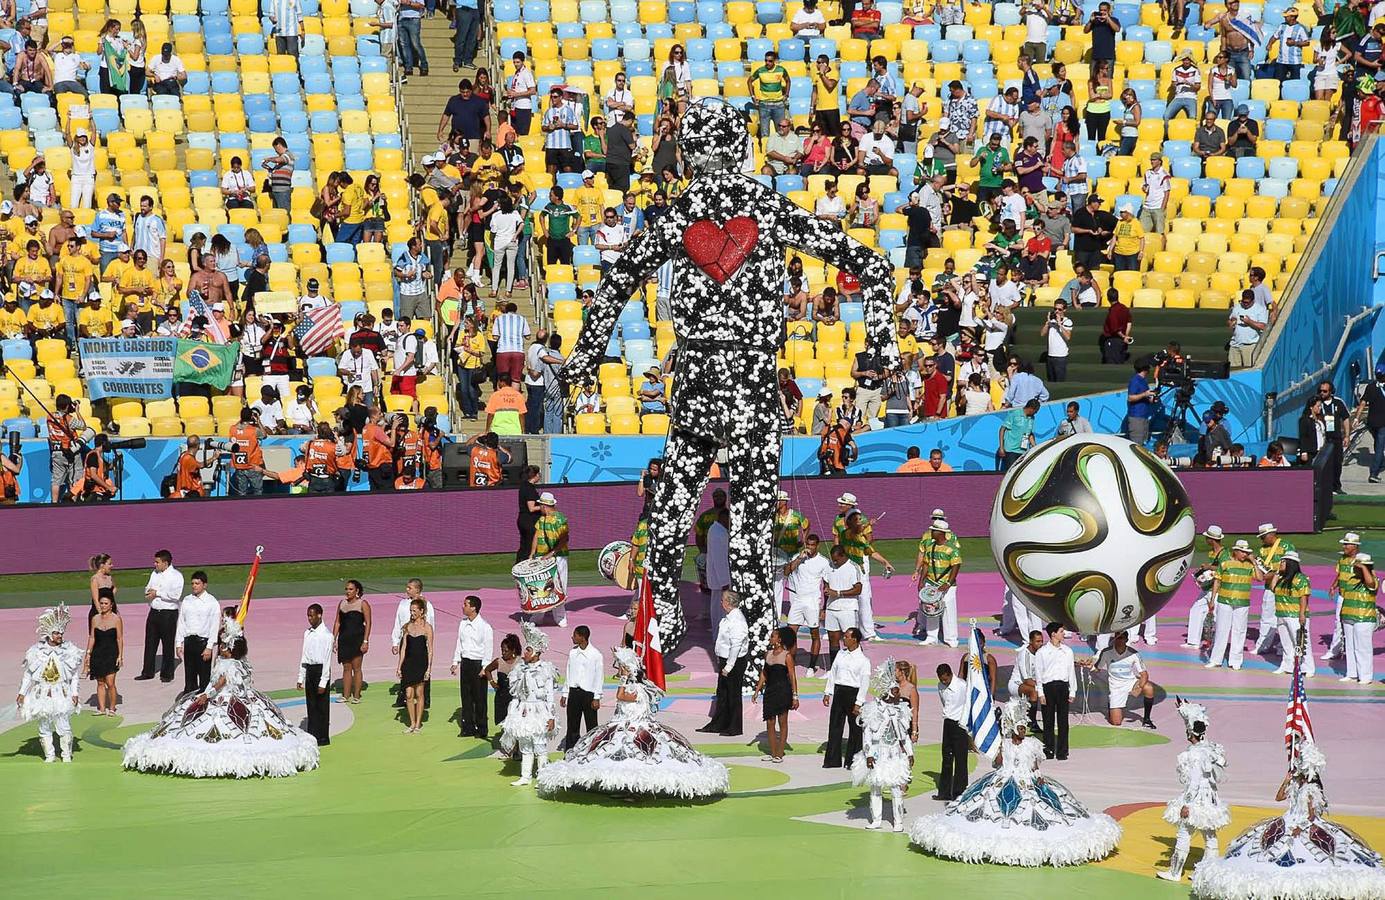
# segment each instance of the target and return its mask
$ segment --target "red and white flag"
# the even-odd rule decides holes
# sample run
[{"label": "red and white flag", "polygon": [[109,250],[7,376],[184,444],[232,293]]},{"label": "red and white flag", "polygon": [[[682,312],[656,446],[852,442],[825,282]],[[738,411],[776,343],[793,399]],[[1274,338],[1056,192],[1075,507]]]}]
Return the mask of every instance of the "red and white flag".
[{"label": "red and white flag", "polygon": [[294,331],[300,349],[305,356],[321,355],[332,348],[335,343],[343,338],[345,334],[340,308],[337,303],[331,303],[305,312]]},{"label": "red and white flag", "polygon": [[659,625],[653,599],[651,585],[646,574],[641,580],[634,638],[634,648],[645,669],[645,678],[662,690],[666,690],[665,676],[660,637]]}]

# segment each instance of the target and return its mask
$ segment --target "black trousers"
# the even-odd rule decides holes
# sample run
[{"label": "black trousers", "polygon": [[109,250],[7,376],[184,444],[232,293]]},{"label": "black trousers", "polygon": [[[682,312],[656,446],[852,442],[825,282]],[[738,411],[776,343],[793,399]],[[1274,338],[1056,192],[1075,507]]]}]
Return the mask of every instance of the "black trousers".
[{"label": "black trousers", "polygon": [[[852,715],[852,708],[857,704],[858,688],[839,686],[833,694],[829,712],[829,729],[823,767],[827,768],[850,767],[855,754],[861,751],[863,736],[862,728],[856,716]],[[848,732],[847,745],[844,757],[842,751],[842,742],[844,726]]]},{"label": "black trousers", "polygon": [[941,799],[950,801],[961,795],[968,785],[968,755],[970,744],[969,735],[961,724],[951,719],[944,719],[941,750],[942,754],[941,770],[938,781],[938,792]]},{"label": "black trousers", "polygon": [[199,636],[186,636],[183,645],[183,658],[185,678],[184,692],[204,690],[209,684],[210,679],[211,661],[201,656],[208,647],[208,640]]},{"label": "black trousers", "polygon": [[718,658],[718,673],[716,689],[707,729],[726,735],[741,735],[743,731],[743,707],[742,684],[749,657],[743,655],[733,663],[729,674],[722,674],[728,662],[723,658]]},{"label": "black trousers", "polygon": [[574,687],[569,689],[566,706],[566,732],[559,749],[566,751],[571,748],[578,740],[583,722],[585,721],[586,731],[590,732],[597,725],[597,711],[591,707],[596,695],[583,689]]},{"label": "black trousers", "polygon": [[516,521],[519,534],[519,546],[515,554],[516,562],[520,562],[529,558],[533,544],[536,528],[534,523],[521,519]]},{"label": "black trousers", "polygon": [[176,668],[175,641],[177,626],[178,610],[151,610],[146,620],[142,676],[151,677],[155,674],[155,654],[161,652],[162,658],[159,673],[164,681],[173,679]]},{"label": "black trousers", "polygon": [[329,745],[330,690],[320,690],[320,684],[323,666],[319,664],[305,666],[304,685],[304,693],[307,718],[306,730],[316,738],[319,746]]},{"label": "black trousers", "polygon": [[1057,357],[1049,356],[1046,360],[1046,373],[1048,382],[1062,382],[1067,380],[1067,370],[1068,356]]},{"label": "black trousers", "polygon": [[393,490],[393,484],[395,476],[393,462],[388,462],[379,466],[367,469],[367,473],[370,489],[376,492]]},{"label": "black trousers", "polygon": [[1050,681],[1043,685],[1044,702],[1043,707],[1043,741],[1047,758],[1067,759],[1069,750],[1069,684],[1065,681]]},{"label": "black trousers", "polygon": [[487,737],[488,729],[486,703],[487,683],[481,677],[483,663],[479,660],[463,658],[460,663],[459,673],[461,704],[460,725],[463,736]]}]

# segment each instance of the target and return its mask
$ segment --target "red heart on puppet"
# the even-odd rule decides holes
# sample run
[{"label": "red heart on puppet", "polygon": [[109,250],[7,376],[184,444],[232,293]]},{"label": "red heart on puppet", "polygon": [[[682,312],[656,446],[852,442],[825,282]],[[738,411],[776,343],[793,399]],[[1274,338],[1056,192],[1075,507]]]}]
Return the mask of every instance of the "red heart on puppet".
[{"label": "red heart on puppet", "polygon": [[757,242],[758,228],[756,221],[749,217],[740,216],[729,219],[724,227],[710,220],[698,220],[688,227],[683,236],[683,243],[690,259],[710,277],[718,283],[724,283],[743,263]]}]

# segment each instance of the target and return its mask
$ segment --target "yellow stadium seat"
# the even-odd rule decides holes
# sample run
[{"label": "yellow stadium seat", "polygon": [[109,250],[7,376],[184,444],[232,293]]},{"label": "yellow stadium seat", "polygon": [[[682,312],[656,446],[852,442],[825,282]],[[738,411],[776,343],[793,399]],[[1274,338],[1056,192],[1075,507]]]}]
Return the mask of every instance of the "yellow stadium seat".
[{"label": "yellow stadium seat", "polygon": [[666,414],[647,413],[640,418],[641,434],[650,435],[667,435],[669,427],[669,418]]},{"label": "yellow stadium seat", "polygon": [[1180,309],[1195,309],[1196,301],[1192,292],[1184,289],[1174,289],[1164,292],[1163,300],[1165,308]]},{"label": "yellow stadium seat", "polygon": [[640,433],[640,417],[633,413],[609,414],[610,433],[614,435],[635,435]]},{"label": "yellow stadium seat", "polygon": [[183,434],[183,421],[175,417],[165,417],[150,420],[152,436],[159,437],[168,437],[179,436]]},{"label": "yellow stadium seat", "polygon": [[1131,297],[1131,308],[1141,308],[1154,309],[1161,308],[1164,304],[1164,295],[1161,291],[1150,289],[1139,289],[1132,292]]},{"label": "yellow stadium seat", "polygon": [[600,413],[583,413],[577,415],[575,423],[576,433],[582,435],[593,435],[606,433],[606,420],[604,415]]}]

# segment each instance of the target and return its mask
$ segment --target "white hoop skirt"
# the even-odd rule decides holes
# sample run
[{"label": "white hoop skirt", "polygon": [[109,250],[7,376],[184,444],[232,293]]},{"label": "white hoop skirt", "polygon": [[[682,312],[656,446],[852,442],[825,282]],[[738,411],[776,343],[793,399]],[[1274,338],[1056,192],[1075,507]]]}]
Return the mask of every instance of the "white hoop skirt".
[{"label": "white hoop skirt", "polygon": [[289,723],[275,703],[253,687],[248,662],[233,660],[218,660],[212,671],[213,686],[224,676],[224,686],[181,696],[153,730],[131,737],[124,746],[123,765],[126,769],[200,777],[282,777],[318,767],[320,753],[315,738]]},{"label": "white hoop skirt", "polygon": [[1192,882],[1194,896],[1219,900],[1260,900],[1265,897],[1280,900],[1380,900],[1385,897],[1385,867],[1380,856],[1351,830],[1321,817],[1294,826],[1287,815],[1263,820],[1240,834],[1230,843],[1223,857],[1203,861],[1194,871]]},{"label": "white hoop skirt", "polygon": [[1005,744],[1001,766],[972,783],[962,795],[948,804],[944,812],[920,817],[911,828],[910,841],[933,855],[974,863],[985,862],[1017,866],[1072,865],[1102,859],[1114,850],[1121,836],[1121,827],[1106,813],[1091,813],[1060,783],[1039,774],[1034,765],[1043,752],[1041,743],[1031,738],[1020,745]]}]

